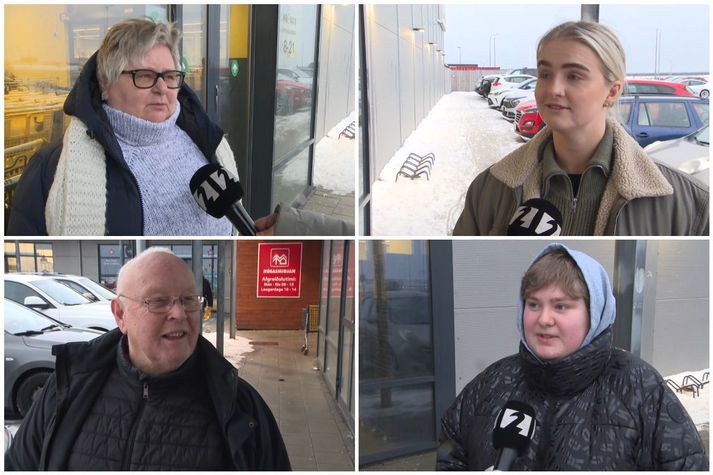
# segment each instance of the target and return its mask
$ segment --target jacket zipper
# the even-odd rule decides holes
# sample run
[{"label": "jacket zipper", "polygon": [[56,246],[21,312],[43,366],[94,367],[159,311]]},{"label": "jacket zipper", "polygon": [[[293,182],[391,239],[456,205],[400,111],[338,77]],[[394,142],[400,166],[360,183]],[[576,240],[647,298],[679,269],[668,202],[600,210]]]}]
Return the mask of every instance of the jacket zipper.
[{"label": "jacket zipper", "polygon": [[121,470],[126,471],[130,470],[130,462],[135,442],[136,434],[140,420],[141,420],[145,407],[149,397],[149,392],[148,383],[144,381],[142,391],[142,398],[139,406],[139,410],[135,418],[128,438],[129,442],[125,450],[122,460]]}]

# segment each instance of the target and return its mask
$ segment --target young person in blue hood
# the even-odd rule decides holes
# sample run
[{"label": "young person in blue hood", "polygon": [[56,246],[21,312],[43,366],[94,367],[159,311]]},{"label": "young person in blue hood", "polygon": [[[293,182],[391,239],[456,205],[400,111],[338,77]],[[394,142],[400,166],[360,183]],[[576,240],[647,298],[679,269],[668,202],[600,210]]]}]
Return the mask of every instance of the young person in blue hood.
[{"label": "young person in blue hood", "polygon": [[616,314],[615,300],[607,273],[599,263],[589,256],[560,244],[550,244],[537,257],[522,279],[517,324],[521,337],[519,353],[496,362],[473,379],[462,391],[442,419],[442,431],[437,463],[437,470],[484,470],[494,465],[496,454],[492,439],[496,418],[507,401],[520,401],[531,406],[535,413],[536,426],[529,445],[513,462],[511,470],[708,470],[709,464],[703,442],[686,411],[655,369],[637,357],[612,345],[612,327]]}]

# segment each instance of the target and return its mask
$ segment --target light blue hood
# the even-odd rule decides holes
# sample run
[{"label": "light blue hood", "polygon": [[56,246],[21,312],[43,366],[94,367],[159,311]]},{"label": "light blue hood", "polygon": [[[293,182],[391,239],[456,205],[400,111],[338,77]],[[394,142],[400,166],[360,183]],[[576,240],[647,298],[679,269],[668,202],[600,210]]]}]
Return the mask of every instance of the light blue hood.
[{"label": "light blue hood", "polygon": [[[544,255],[556,249],[563,249],[575,260],[583,275],[589,292],[590,302],[590,329],[580,347],[581,348],[587,345],[605,330],[614,323],[616,312],[616,303],[608,275],[600,263],[588,255],[571,249],[560,243],[552,243],[545,247],[541,253],[533,260],[532,265]],[[534,352],[530,349],[525,340],[523,328],[523,308],[524,302],[519,298],[517,321],[517,326],[521,336],[521,341],[528,350],[535,356]]]}]

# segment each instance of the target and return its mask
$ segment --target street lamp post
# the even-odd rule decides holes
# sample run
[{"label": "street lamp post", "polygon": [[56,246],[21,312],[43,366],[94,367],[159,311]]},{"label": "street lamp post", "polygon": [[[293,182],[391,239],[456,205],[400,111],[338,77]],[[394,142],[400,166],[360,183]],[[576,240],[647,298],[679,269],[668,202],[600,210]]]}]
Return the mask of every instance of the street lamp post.
[{"label": "street lamp post", "polygon": [[462,64],[461,50],[461,46],[456,47],[458,48],[459,54],[459,64]]},{"label": "street lamp post", "polygon": [[[497,33],[490,35],[489,42],[489,47],[490,67],[495,66],[496,62],[495,55],[495,39],[497,35]],[[490,47],[491,41],[493,45],[492,52],[492,57],[491,55],[491,51]]]}]

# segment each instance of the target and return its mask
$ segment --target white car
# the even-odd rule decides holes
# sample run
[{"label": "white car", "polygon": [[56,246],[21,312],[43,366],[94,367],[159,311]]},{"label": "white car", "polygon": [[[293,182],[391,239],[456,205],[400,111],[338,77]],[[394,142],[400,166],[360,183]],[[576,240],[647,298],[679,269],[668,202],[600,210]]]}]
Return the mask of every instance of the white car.
[{"label": "white car", "polygon": [[699,77],[680,77],[671,80],[676,82],[686,84],[691,91],[700,97],[704,99],[709,98],[710,94],[710,81]]},{"label": "white car", "polygon": [[490,91],[489,96],[497,92],[502,89],[507,89],[511,88],[516,87],[524,82],[533,79],[537,79],[533,76],[529,75],[507,75],[501,76],[496,80],[492,83]]},{"label": "white car", "polygon": [[79,327],[108,331],[117,327],[116,322],[110,308],[110,301],[93,302],[69,287],[55,280],[53,275],[44,276],[34,274],[8,273],[5,277],[4,287],[5,297],[16,302],[39,311],[63,323]]},{"label": "white car", "polygon": [[506,89],[499,90],[493,98],[493,104],[495,108],[500,109],[503,107],[504,103],[510,99],[534,98],[534,94],[537,81],[536,79],[532,79],[526,81],[515,87]]},{"label": "white car", "polygon": [[709,184],[709,126],[706,125],[694,133],[684,137],[672,140],[654,142],[644,148],[647,154],[652,158],[669,166],[689,174],[706,184]]},{"label": "white car", "polygon": [[488,96],[488,103],[491,108],[500,108],[502,100],[506,95],[516,90],[521,92],[525,90],[533,92],[536,85],[536,78],[526,76],[530,79],[526,79],[521,82],[511,82],[501,83],[496,90],[492,90]]},{"label": "white car", "polygon": [[117,297],[115,293],[87,277],[67,274],[44,274],[52,277],[57,281],[71,288],[92,302],[110,301]]},{"label": "white car", "polygon": [[521,104],[535,99],[534,88],[533,90],[527,91],[517,94],[514,92],[505,96],[502,100],[500,109],[503,116],[507,121],[513,122],[516,117],[516,108]]}]

